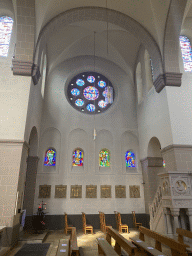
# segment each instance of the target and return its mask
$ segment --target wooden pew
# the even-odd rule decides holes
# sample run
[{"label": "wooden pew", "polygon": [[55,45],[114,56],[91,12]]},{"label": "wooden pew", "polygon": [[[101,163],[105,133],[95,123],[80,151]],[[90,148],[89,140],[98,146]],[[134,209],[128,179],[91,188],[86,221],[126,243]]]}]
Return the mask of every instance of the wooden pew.
[{"label": "wooden pew", "polygon": [[106,214],[102,213],[103,215],[103,229],[104,231],[102,232],[106,233],[106,227],[112,227],[112,226],[108,224],[106,226],[105,215]]},{"label": "wooden pew", "polygon": [[100,229],[103,233],[104,231],[104,224],[103,213],[99,211],[100,225]]},{"label": "wooden pew", "polygon": [[79,248],[77,244],[77,240],[76,227],[72,227],[71,232],[71,238],[70,236],[71,243],[71,247],[72,253],[78,256],[79,256]]},{"label": "wooden pew", "polygon": [[69,256],[71,255],[70,240],[68,239],[60,239],[58,247],[56,254],[56,256]]},{"label": "wooden pew", "polygon": [[[187,256],[186,249],[186,245],[180,243],[171,238],[165,236],[157,233],[157,232],[152,231],[144,227],[140,226],[139,231],[140,229],[140,232],[139,239],[131,238],[134,244],[144,251],[156,256],[161,255],[166,255],[162,253],[162,245],[160,244],[163,244],[171,249],[172,256],[179,256],[177,255],[183,256]],[[148,245],[145,241],[145,235],[155,240],[155,248],[152,247]]]},{"label": "wooden pew", "polygon": [[91,231],[92,235],[93,233],[93,226],[89,225],[86,224],[86,217],[84,212],[82,212],[82,216],[83,226],[83,231],[85,235],[86,233],[86,231]]},{"label": "wooden pew", "polygon": [[118,256],[118,255],[110,244],[103,238],[97,238],[98,246],[98,255],[111,256]]},{"label": "wooden pew", "polygon": [[115,212],[116,222],[117,229],[121,234],[123,229],[124,230],[126,230],[124,231],[128,233],[128,225],[126,224],[122,224],[121,219],[121,214],[119,212]]},{"label": "wooden pew", "polygon": [[64,228],[65,232],[66,235],[68,231],[71,231],[73,226],[72,225],[68,225],[67,214],[68,213],[64,213],[65,225],[65,230]]},{"label": "wooden pew", "polygon": [[143,225],[141,224],[143,223],[137,223],[136,220],[135,211],[132,211],[133,220],[133,224],[135,228],[137,228]]},{"label": "wooden pew", "polygon": [[[183,237],[187,237],[191,239],[192,239],[192,232],[190,231],[179,228],[178,229],[177,227],[176,232],[178,235],[178,242],[182,243],[183,244],[184,244],[184,240]],[[190,247],[189,245],[185,245],[190,248],[186,248],[188,255],[192,255],[192,246]]]},{"label": "wooden pew", "polygon": [[105,216],[106,215],[102,212],[99,212],[100,222],[100,230],[105,233],[106,233],[106,226],[113,227],[110,225],[106,225]]},{"label": "wooden pew", "polygon": [[130,256],[135,255],[135,254],[137,251],[137,250],[136,246],[131,243],[131,242],[126,239],[114,229],[112,227],[108,227],[107,225],[106,230],[106,239],[109,244],[111,244],[111,239],[112,237],[115,241],[115,246],[114,248],[117,254],[120,255],[121,255],[121,248],[123,248],[123,250],[127,252]]}]

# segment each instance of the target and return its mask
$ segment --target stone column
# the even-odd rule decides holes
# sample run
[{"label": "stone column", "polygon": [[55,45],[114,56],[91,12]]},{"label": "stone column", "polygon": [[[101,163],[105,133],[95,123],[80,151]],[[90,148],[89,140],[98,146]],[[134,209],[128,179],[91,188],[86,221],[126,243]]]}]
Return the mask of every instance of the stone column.
[{"label": "stone column", "polygon": [[166,217],[167,230],[167,234],[173,234],[173,231],[171,221],[171,213],[169,209],[168,208],[164,208],[163,210]]},{"label": "stone column", "polygon": [[182,211],[184,210],[180,211],[181,225],[182,230],[183,229],[187,229],[186,224],[186,216],[184,211]]},{"label": "stone column", "polygon": [[178,221],[179,214],[179,210],[181,209],[177,208],[171,208],[171,213],[174,218],[173,233],[176,234],[176,229],[179,228],[179,219]]},{"label": "stone column", "polygon": [[192,208],[188,208],[187,212],[186,212],[189,217],[190,229],[191,232],[192,230]]}]

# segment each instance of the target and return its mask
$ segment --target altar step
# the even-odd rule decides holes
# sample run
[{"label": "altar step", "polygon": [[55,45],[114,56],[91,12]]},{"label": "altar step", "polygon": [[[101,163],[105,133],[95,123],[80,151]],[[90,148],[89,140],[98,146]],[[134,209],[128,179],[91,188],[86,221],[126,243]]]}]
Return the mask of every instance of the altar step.
[{"label": "altar step", "polygon": [[34,233],[33,231],[29,232],[31,231],[24,232],[23,230],[20,234],[19,242],[20,240],[20,242],[31,243],[43,243],[46,239],[49,233],[49,230],[48,230],[44,231],[44,232],[40,234]]}]

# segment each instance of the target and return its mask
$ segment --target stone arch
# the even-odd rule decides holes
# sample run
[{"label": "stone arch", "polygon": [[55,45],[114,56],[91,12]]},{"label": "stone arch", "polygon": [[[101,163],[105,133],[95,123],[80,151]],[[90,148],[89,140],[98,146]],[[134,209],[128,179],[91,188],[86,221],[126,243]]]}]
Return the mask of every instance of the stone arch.
[{"label": "stone arch", "polygon": [[[156,42],[149,32],[139,23],[130,17],[117,11],[111,10],[108,9],[108,22],[114,24],[131,33],[139,40],[142,40],[143,44],[148,51],[152,59],[154,67],[154,79],[158,78],[159,74],[162,74],[163,72],[162,56],[161,55],[160,50]],[[40,32],[39,35],[34,53],[34,61],[36,58],[36,54],[37,48],[43,49],[43,44],[48,40],[49,36],[52,32],[57,30],[57,28],[61,26],[65,26],[70,24],[76,22],[91,20],[98,20],[107,21],[106,10],[105,8],[97,7],[83,7],[81,8],[75,8],[60,14],[54,18],[43,27]],[[38,52],[41,54],[41,51]]]},{"label": "stone arch", "polygon": [[145,199],[145,204],[147,214],[149,211],[149,205],[153,202],[154,196],[156,193],[161,181],[159,176],[158,175],[158,174],[163,172],[163,159],[161,155],[161,145],[159,139],[156,137],[152,137],[149,142],[147,151],[148,157],[146,158],[141,161],[142,167],[144,185]]},{"label": "stone arch", "polygon": [[152,137],[149,142],[148,147],[148,157],[162,157],[161,152],[161,145],[159,139],[156,137]]},{"label": "stone arch", "polygon": [[32,216],[33,214],[34,198],[34,194],[36,182],[36,178],[38,163],[39,159],[37,155],[38,149],[38,134],[37,129],[34,125],[31,130],[30,136],[29,139],[29,155],[27,159],[27,165],[26,178],[24,196],[23,209],[27,210],[26,211],[26,214]]},{"label": "stone arch", "polygon": [[29,151],[29,156],[37,156],[38,148],[38,136],[37,129],[34,125],[33,127],[30,134],[29,141],[30,148]]}]

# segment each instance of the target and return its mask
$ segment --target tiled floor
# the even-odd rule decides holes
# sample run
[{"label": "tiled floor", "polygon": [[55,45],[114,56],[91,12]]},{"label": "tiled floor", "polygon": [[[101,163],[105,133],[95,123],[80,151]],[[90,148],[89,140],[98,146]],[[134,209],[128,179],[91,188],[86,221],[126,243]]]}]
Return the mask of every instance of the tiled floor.
[{"label": "tiled floor", "polygon": [[[98,255],[98,252],[96,238],[101,237],[105,237],[105,235],[100,231],[95,229],[95,233],[93,235],[89,234],[84,235],[81,231],[77,232],[77,238],[78,246],[83,248],[84,254],[86,256],[94,256]],[[59,239],[69,237],[64,234],[63,231],[53,231],[48,234],[48,235],[45,241],[43,242],[47,243],[51,244],[47,254],[47,256],[55,256],[56,254],[57,249],[59,241]],[[139,234],[140,233],[136,230],[130,230],[129,234],[125,233],[121,234],[127,239],[130,240],[130,237],[137,238],[138,238]],[[8,255],[13,256],[15,255],[15,254],[22,246],[26,241],[22,241],[23,242],[19,242],[18,246]],[[162,249],[163,253],[164,253],[169,256],[171,255],[170,249],[163,246]],[[150,246],[154,247],[155,245],[153,240],[151,239],[146,239],[146,241],[149,245]],[[33,236],[33,241],[31,237],[30,235],[29,237],[30,241],[29,239],[27,242],[35,242],[34,235]],[[146,254],[139,252],[135,255],[138,256],[143,256]],[[112,245],[113,247],[115,242],[113,239],[112,241]],[[38,241],[38,237],[37,235],[37,240],[35,241]]]}]

